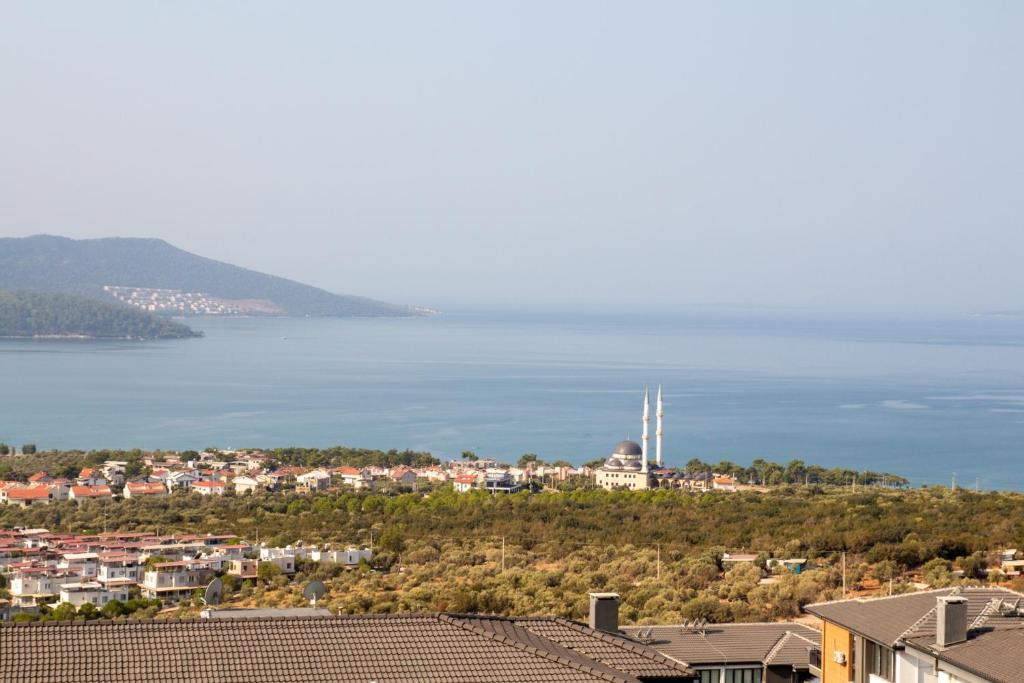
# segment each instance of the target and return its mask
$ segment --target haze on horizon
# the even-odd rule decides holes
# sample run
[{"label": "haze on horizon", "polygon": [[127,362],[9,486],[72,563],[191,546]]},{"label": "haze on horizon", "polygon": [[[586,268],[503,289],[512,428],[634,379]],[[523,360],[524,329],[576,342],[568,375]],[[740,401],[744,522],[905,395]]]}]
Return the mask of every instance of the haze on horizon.
[{"label": "haze on horizon", "polygon": [[0,161],[0,235],[156,236],[195,253],[342,292],[428,306],[670,308],[712,303],[887,310],[1024,310],[1024,225],[1024,4],[1010,2],[786,3],[568,2],[404,3],[10,2],[0,7],[0,98],[4,120]]}]

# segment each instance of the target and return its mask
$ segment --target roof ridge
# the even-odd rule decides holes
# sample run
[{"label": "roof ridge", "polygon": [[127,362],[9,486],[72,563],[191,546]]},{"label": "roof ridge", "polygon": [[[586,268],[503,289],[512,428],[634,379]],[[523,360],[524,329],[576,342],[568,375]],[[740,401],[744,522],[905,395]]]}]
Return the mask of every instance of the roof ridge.
[{"label": "roof ridge", "polygon": [[[473,624],[468,623],[463,616],[444,613],[440,613],[436,616],[440,622],[449,624],[497,642],[505,643],[515,648],[541,657],[614,683],[638,683],[638,679],[634,677],[622,677],[609,674],[594,667],[587,666],[550,652],[542,651],[533,646],[514,639],[504,634],[495,633]],[[554,645],[559,644],[531,631],[534,636],[550,642]],[[487,615],[480,615],[471,618],[491,618]],[[558,646],[564,649],[571,649],[564,646]]]},{"label": "roof ridge", "polygon": [[912,592],[886,596],[861,596],[850,598],[844,598],[813,603],[805,605],[806,608],[850,602],[865,603],[888,600],[920,595],[930,593],[937,593],[954,590],[958,587],[944,587]]},{"label": "roof ridge", "polygon": [[766,654],[764,658],[764,662],[770,662],[793,633],[789,631],[785,631],[776,641]]},{"label": "roof ridge", "polygon": [[[228,623],[228,620],[194,617],[160,619],[153,618],[137,619],[97,619],[93,620],[77,619],[64,621],[0,622],[0,628],[32,628],[51,627],[78,628],[130,623],[135,624],[219,624]],[[302,615],[265,615],[246,617],[235,617],[230,621],[310,621],[315,620],[330,621],[365,621],[408,618],[413,619],[429,619],[436,618],[444,613],[434,612],[424,612],[422,613],[359,614]]]}]

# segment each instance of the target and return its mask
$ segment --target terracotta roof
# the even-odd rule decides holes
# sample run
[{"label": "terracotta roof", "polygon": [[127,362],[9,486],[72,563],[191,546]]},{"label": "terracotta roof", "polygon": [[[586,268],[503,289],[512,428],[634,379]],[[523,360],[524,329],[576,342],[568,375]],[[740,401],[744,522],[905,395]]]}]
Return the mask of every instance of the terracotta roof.
[{"label": "terracotta roof", "polygon": [[8,500],[29,500],[48,499],[50,494],[48,486],[43,485],[34,486],[19,488],[12,488],[8,490],[7,495]]},{"label": "terracotta roof", "polygon": [[994,598],[1011,599],[1024,598],[1024,594],[1002,588],[954,587],[880,598],[844,600],[807,605],[804,609],[809,613],[853,631],[871,640],[891,647],[898,646],[901,640],[935,633],[936,623],[935,616],[938,596],[957,595],[968,599],[968,624],[978,618]]},{"label": "terracotta roof", "polygon": [[98,486],[71,486],[71,492],[75,498],[96,497],[108,497],[112,496],[112,492],[109,486],[103,485]]},{"label": "terracotta roof", "polygon": [[[517,620],[461,615],[436,614],[339,617],[292,617],[200,620],[56,622],[0,625],[0,680],[16,683],[52,683],[67,681],[142,681],[183,683],[215,680],[253,683],[308,680],[341,681],[484,683],[565,681],[570,682],[612,681],[624,682],[688,680],[692,672],[641,645],[556,620]],[[654,675],[636,675],[611,663],[612,653],[650,668]],[[545,623],[564,636],[570,632],[576,646],[561,644],[538,632]]]},{"label": "terracotta roof", "polygon": [[794,623],[736,623],[732,624],[710,624],[699,630],[680,626],[627,627],[623,630],[630,635],[650,632],[649,646],[668,656],[691,665],[756,663],[789,666],[806,670],[808,663],[808,647],[820,645],[821,633],[811,627]]},{"label": "terracotta roof", "polygon": [[1019,683],[1024,675],[1024,666],[1021,661],[1020,653],[1024,651],[1024,627],[1016,628],[988,629],[972,632],[967,641],[942,648],[935,645],[934,638],[925,636],[913,638],[908,641],[912,646],[960,669],[965,670],[993,683]]},{"label": "terracotta roof", "polygon": [[204,488],[225,488],[225,483],[221,481],[198,481],[193,484],[193,487]]},{"label": "terracotta roof", "polygon": [[165,493],[167,492],[165,486],[159,482],[130,482],[126,484],[126,489],[133,494],[154,494]]}]

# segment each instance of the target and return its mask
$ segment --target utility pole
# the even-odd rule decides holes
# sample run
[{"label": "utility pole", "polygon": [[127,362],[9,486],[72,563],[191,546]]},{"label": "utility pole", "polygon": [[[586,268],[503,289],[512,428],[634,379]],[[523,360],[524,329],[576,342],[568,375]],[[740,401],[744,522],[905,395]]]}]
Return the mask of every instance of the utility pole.
[{"label": "utility pole", "polygon": [[657,579],[660,583],[661,573],[660,547],[660,542],[657,546]]},{"label": "utility pole", "polygon": [[956,473],[953,473],[952,476],[951,486],[951,490],[955,492],[956,490]]},{"label": "utility pole", "polygon": [[847,591],[846,572],[846,555],[845,550],[842,554],[842,596],[845,600]]},{"label": "utility pole", "polygon": [[501,572],[504,573],[505,569],[505,538],[503,535],[502,539],[501,554]]}]

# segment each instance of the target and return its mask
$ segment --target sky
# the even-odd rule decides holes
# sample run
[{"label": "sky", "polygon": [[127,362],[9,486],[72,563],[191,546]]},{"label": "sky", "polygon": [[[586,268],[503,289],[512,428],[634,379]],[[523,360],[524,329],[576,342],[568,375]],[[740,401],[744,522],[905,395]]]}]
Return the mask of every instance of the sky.
[{"label": "sky", "polygon": [[903,311],[1024,310],[1024,40],[1024,2],[530,2],[46,2],[0,3],[0,235],[58,234],[78,238],[116,236],[160,237],[188,251],[343,292],[439,308],[580,308],[659,311],[697,305]]}]

